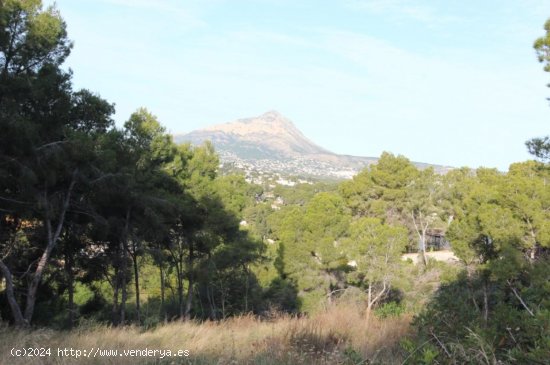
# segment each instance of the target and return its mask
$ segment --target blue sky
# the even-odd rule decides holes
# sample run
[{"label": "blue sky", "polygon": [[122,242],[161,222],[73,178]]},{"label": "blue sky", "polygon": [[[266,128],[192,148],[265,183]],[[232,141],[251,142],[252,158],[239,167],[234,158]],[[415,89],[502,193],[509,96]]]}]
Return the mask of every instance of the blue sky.
[{"label": "blue sky", "polygon": [[534,39],[543,35],[543,23],[550,15],[550,3],[546,0],[467,0],[457,1],[355,0],[326,1],[321,0],[56,0],[57,6],[68,24],[69,36],[76,43],[67,64],[73,71],[76,88],[89,88],[116,105],[116,121],[121,125],[137,107],[147,107],[173,133],[186,132],[209,125],[257,115],[274,109],[287,116],[313,141],[333,152],[375,157],[386,151],[404,155],[412,160],[456,166],[487,166],[506,170],[510,163],[530,158],[524,146],[525,139],[550,133],[550,107],[545,98],[550,96],[550,74],[543,72],[532,48]]}]

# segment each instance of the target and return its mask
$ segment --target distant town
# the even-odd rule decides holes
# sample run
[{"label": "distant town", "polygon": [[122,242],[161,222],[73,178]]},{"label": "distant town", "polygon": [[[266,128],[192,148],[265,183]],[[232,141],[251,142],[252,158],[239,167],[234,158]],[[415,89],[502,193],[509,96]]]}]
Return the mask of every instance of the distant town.
[{"label": "distant town", "polygon": [[264,185],[270,182],[274,182],[281,185],[290,186],[302,183],[312,183],[319,180],[335,180],[350,179],[359,172],[359,170],[348,168],[338,168],[332,164],[327,162],[304,158],[295,158],[286,160],[264,159],[244,159],[229,151],[220,151],[221,164],[220,167],[222,171],[229,172],[242,171],[245,175],[246,181],[253,184]]}]

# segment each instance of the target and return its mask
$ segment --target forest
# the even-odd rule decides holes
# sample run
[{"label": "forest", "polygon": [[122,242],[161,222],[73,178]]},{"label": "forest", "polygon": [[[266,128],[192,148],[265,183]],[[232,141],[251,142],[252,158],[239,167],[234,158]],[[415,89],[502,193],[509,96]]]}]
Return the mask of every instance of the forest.
[{"label": "forest", "polygon": [[[0,353],[8,354],[13,346],[40,346],[68,341],[81,336],[129,336],[116,346],[134,345],[157,346],[177,332],[219,331],[231,337],[217,343],[226,349],[194,350],[180,363],[343,364],[405,363],[416,364],[550,364],[550,143],[548,137],[534,138],[525,144],[536,160],[515,163],[505,172],[490,168],[457,168],[441,176],[429,168],[420,170],[404,156],[386,153],[350,181],[273,187],[249,184],[242,175],[219,173],[219,158],[212,145],[176,144],[156,116],[145,108],[138,108],[121,127],[114,124],[115,106],[94,91],[73,88],[72,72],[63,66],[73,47],[63,19],[56,7],[43,8],[40,0],[0,0]],[[430,238],[443,235],[459,261],[453,264],[429,259]],[[550,19],[545,25],[545,35],[534,41],[539,60],[550,73]],[[261,354],[250,348],[250,327],[267,334],[253,341],[270,341]],[[420,253],[418,265],[401,258],[407,251]],[[390,337],[377,342],[368,336],[386,331]],[[34,363],[75,363],[51,357]],[[281,322],[291,335],[275,332]],[[239,330],[249,334],[239,340]],[[149,333],[155,341],[142,340]],[[6,364],[25,360],[11,358]]]}]

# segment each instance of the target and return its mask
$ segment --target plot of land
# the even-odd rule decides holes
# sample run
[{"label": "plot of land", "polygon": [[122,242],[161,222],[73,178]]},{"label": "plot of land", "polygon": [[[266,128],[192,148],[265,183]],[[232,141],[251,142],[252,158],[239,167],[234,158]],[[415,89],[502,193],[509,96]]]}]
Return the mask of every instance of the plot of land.
[{"label": "plot of land", "polygon": [[[460,261],[455,255],[453,251],[449,250],[442,250],[438,251],[427,252],[426,255],[428,258],[428,260],[432,259],[434,260],[447,262],[452,263]],[[404,254],[401,258],[405,261],[411,259],[414,264],[416,264],[421,261],[421,257],[419,253],[410,253]]]}]

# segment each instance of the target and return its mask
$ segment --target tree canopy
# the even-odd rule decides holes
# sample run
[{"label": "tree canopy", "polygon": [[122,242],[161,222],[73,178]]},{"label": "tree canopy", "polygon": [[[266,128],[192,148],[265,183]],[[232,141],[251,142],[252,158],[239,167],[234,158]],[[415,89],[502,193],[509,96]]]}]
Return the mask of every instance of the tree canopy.
[{"label": "tree canopy", "polygon": [[[545,35],[536,39],[533,46],[536,52],[539,62],[544,64],[544,71],[550,72],[550,17],[544,25]],[[526,142],[527,148],[530,153],[543,161],[550,161],[550,137],[548,136],[542,137],[534,138]],[[549,88],[550,84],[548,84]]]}]

